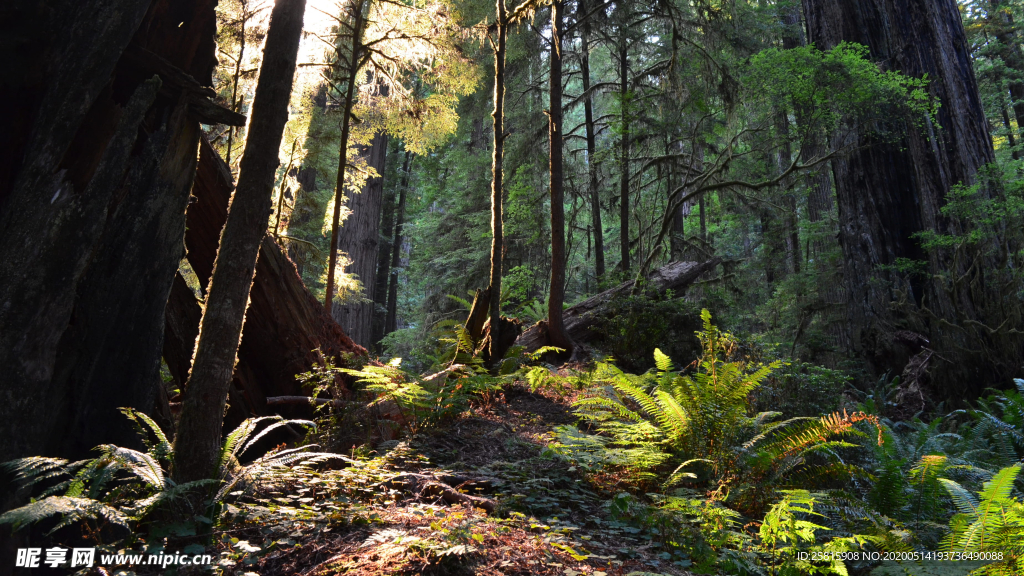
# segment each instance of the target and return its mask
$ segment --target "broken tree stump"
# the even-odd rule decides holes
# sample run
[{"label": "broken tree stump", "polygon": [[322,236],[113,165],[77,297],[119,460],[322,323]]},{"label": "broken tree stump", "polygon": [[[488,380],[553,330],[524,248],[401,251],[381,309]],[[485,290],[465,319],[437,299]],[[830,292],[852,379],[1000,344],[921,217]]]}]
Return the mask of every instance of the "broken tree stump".
[{"label": "broken tree stump", "polygon": [[[629,294],[633,288],[635,281],[627,281],[615,287],[593,296],[565,310],[563,316],[567,333],[575,343],[585,344],[593,340],[597,335],[592,329],[598,320],[604,316],[606,305],[615,299]],[[702,262],[672,262],[653,272],[646,279],[646,288],[660,294],[670,290],[681,292],[695,282],[704,273],[714,269],[721,261],[718,257]],[[524,348],[528,353],[550,345],[545,320],[532,326],[520,335],[515,344]]]},{"label": "broken tree stump", "polygon": [[[346,365],[346,358],[367,355],[366,350],[352,341],[304,285],[293,263],[269,234],[262,242],[233,379],[246,413],[254,416],[272,412],[267,397],[298,396],[303,394],[295,375],[308,371],[325,359],[331,359],[339,365]],[[187,210],[185,243],[188,251],[187,258],[202,286],[206,287],[212,272],[221,230],[226,219],[228,203],[233,189],[232,177],[228,167],[205,139],[201,141],[199,162],[193,192],[194,199]],[[198,323],[192,322],[201,306],[184,282],[175,282],[166,311],[168,340],[165,344],[165,356],[176,358],[174,367],[168,357],[169,368],[180,382],[184,382],[198,330]],[[245,414],[229,415],[228,420],[236,420]],[[188,359],[183,359],[182,350],[188,350]]]}]

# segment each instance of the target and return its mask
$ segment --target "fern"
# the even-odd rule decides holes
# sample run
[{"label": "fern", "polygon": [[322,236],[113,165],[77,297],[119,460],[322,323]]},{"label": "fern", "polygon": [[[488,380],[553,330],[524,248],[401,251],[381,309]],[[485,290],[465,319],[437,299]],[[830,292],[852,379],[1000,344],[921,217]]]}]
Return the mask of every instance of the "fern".
[{"label": "fern", "polygon": [[[114,524],[128,527],[141,521],[157,507],[174,503],[189,492],[219,485],[212,502],[219,502],[240,483],[249,483],[269,477],[282,467],[300,462],[316,462],[342,456],[308,451],[311,446],[276,452],[263,456],[244,467],[238,460],[258,441],[277,428],[289,425],[313,425],[307,421],[288,420],[275,416],[247,420],[227,436],[221,448],[217,477],[177,485],[166,472],[165,465],[173,460],[173,448],[159,427],[147,415],[122,407],[121,412],[132,421],[149,450],[143,452],[114,445],[102,445],[95,448],[99,455],[94,459],[75,462],[52,458],[32,457],[7,462],[2,465],[22,487],[29,488],[43,482],[53,482],[35,500],[0,516],[0,524],[10,524],[14,530],[55,517],[60,517],[49,532],[77,523]],[[272,422],[257,433],[262,423]]]},{"label": "fern", "polygon": [[1002,560],[979,569],[975,573],[991,575],[1018,575],[1024,572],[1024,502],[1019,498],[1013,498],[1014,483],[1022,468],[1020,463],[1002,469],[986,482],[981,492],[976,497],[956,482],[946,479],[940,480],[952,498],[959,512],[950,522],[950,532],[943,543],[943,550],[966,553],[988,552],[1001,554]]}]

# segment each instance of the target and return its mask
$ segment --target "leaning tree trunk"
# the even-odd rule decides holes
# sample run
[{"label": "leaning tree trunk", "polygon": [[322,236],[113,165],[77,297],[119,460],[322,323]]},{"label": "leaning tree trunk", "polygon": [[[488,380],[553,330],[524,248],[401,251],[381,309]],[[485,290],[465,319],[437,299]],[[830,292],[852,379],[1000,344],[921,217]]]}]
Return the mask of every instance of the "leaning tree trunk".
[{"label": "leaning tree trunk", "polygon": [[563,31],[562,16],[563,6],[561,0],[554,0],[551,10],[552,32],[550,61],[549,150],[551,246],[551,268],[548,309],[548,325],[549,337],[552,345],[570,352],[573,344],[566,333],[562,315],[562,310],[565,297],[565,274],[566,260],[563,168],[562,105],[562,37]]},{"label": "leaning tree trunk", "polygon": [[367,165],[373,168],[381,175],[367,180],[361,192],[349,195],[346,206],[351,212],[338,233],[337,250],[345,254],[350,261],[344,272],[354,275],[361,283],[362,289],[349,297],[353,302],[336,305],[333,310],[333,316],[355,342],[368,349],[372,347],[374,304],[372,300],[375,290],[377,260],[379,243],[383,188],[383,176],[388,144],[388,135],[380,131],[374,136],[367,152]]},{"label": "leaning tree trunk", "polygon": [[0,34],[12,41],[3,45],[5,72],[0,98],[5,112],[0,119],[0,298],[0,460],[37,454],[61,454],[74,458],[85,457],[96,443],[133,444],[136,436],[116,411],[121,405],[152,412],[158,393],[164,307],[183,249],[184,214],[195,164],[200,122],[241,124],[245,119],[209,102],[216,24],[213,3],[203,0],[79,0],[42,3],[16,0],[0,7]]},{"label": "leaning tree trunk", "polygon": [[[1007,311],[985,280],[1001,268],[992,261],[964,262],[945,251],[925,251],[915,235],[923,230],[943,234],[961,231],[958,223],[940,213],[953,186],[978,184],[977,172],[994,157],[962,23],[955,0],[803,0],[811,43],[826,50],[845,40],[866,44],[874,61],[914,77],[928,76],[930,93],[941,103],[935,127],[927,117],[921,130],[906,118],[907,135],[902,142],[884,143],[861,135],[856,152],[833,162],[840,220],[840,238],[845,258],[845,276],[849,292],[848,307],[854,350],[873,364],[877,373],[901,371],[909,353],[895,343],[897,333],[908,330],[925,335],[941,364],[933,376],[945,395],[980,393],[984,387],[1009,376],[1024,354],[1008,326],[1020,323],[1020,308]],[[893,272],[893,266],[904,259],[927,262],[928,274],[908,277]]]},{"label": "leaning tree trunk", "polygon": [[267,220],[272,206],[272,190],[279,162],[278,151],[286,123],[306,0],[277,0],[272,12],[243,155],[241,159],[238,184],[232,198],[209,286],[199,336],[175,442],[174,475],[180,481],[192,481],[210,477],[214,474],[220,445],[222,421],[261,241],[266,237]]}]

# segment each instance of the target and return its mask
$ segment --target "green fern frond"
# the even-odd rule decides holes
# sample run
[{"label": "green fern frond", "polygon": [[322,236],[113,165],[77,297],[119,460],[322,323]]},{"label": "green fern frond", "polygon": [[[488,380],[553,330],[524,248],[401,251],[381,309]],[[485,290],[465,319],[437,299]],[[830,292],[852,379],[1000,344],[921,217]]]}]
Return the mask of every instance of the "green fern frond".
[{"label": "green fern frond", "polygon": [[[156,422],[146,414],[132,408],[123,407],[118,409],[130,421],[149,452],[156,458],[168,460],[173,459],[173,447],[164,433]],[[149,433],[152,433],[156,440],[154,443],[150,438]]]},{"label": "green fern frond", "polygon": [[9,524],[14,531],[28,525],[36,523],[54,516],[61,516],[62,520],[49,533],[82,519],[105,519],[112,523],[127,527],[129,518],[118,510],[93,499],[62,496],[51,496],[33,502],[0,515],[0,524]]}]

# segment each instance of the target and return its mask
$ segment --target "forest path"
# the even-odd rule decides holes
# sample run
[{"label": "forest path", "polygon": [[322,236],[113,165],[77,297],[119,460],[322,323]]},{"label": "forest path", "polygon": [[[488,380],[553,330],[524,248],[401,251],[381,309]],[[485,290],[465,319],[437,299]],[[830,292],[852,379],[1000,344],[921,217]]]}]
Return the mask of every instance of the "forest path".
[{"label": "forest path", "polygon": [[[544,453],[555,425],[572,423],[571,399],[555,393],[537,394],[516,384],[443,429],[402,441],[384,442],[377,448],[383,455],[342,470],[295,473],[280,483],[262,488],[249,503],[229,506],[227,524],[217,546],[222,558],[237,564],[224,573],[272,575],[347,575],[414,574],[457,575],[643,576],[690,574],[661,553],[655,535],[635,525],[612,518],[609,505],[615,495],[606,489],[600,493],[566,462]],[[497,506],[491,514],[461,503],[447,505],[436,480],[449,482]],[[614,487],[614,479],[603,484]]]}]

